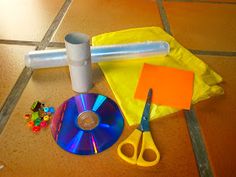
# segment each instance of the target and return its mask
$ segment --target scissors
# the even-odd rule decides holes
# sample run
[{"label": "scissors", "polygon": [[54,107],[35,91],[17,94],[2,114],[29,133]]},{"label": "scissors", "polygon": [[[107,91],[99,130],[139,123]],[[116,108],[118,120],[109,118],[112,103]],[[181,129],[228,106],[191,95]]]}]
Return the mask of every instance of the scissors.
[{"label": "scissors", "polygon": [[[139,166],[151,166],[155,165],[159,162],[160,156],[160,154],[154,142],[150,131],[149,124],[150,114],[150,110],[152,94],[152,89],[149,89],[147,98],[146,102],[142,116],[141,121],[138,127],[130,134],[128,138],[127,138],[118,145],[118,149],[117,150],[118,154],[121,158],[129,163],[133,164],[137,164]],[[126,154],[122,151],[122,148],[126,145],[131,145],[133,148],[133,154],[130,156]],[[155,158],[151,160],[148,160],[144,158],[144,154],[146,150],[154,152],[155,156]],[[138,156],[138,146],[142,135],[142,142],[140,154]]]}]

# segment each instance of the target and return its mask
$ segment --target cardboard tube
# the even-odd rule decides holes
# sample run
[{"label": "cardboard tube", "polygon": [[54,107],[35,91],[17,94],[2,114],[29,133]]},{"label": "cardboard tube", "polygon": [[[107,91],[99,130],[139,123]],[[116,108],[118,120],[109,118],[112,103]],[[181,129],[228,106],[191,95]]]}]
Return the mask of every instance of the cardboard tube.
[{"label": "cardboard tube", "polygon": [[74,33],[70,33],[65,36],[65,43],[67,58],[67,62],[69,66],[71,80],[72,86],[72,90],[73,90],[80,93],[83,92],[87,92],[92,86],[92,75],[91,62],[90,41],[88,36],[84,34],[76,32]]}]

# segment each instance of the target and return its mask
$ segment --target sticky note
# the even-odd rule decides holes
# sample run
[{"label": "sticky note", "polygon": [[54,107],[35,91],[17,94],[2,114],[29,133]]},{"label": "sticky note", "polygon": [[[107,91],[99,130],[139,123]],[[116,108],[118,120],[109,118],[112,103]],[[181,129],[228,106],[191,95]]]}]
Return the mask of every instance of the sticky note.
[{"label": "sticky note", "polygon": [[193,92],[193,88],[194,72],[190,71],[163,66],[154,65],[148,64],[144,64],[140,75],[135,94],[135,98],[139,99],[146,100],[147,94],[150,87],[153,91],[152,102],[156,104],[161,105],[169,106],[182,109],[190,109]]}]

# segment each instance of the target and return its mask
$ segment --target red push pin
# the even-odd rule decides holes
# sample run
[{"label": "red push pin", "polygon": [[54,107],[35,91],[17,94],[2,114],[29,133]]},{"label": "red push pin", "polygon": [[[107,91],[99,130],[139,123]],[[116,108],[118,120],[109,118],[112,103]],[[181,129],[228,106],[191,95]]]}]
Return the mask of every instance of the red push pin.
[{"label": "red push pin", "polygon": [[33,126],[32,131],[35,132],[39,132],[40,130],[40,126]]}]

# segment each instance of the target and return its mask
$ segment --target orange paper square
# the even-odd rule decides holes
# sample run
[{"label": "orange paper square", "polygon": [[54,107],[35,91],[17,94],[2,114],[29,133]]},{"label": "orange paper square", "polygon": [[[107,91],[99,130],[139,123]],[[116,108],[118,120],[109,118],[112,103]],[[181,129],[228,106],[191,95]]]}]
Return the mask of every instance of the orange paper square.
[{"label": "orange paper square", "polygon": [[139,99],[146,100],[147,94],[150,87],[153,91],[152,102],[156,104],[170,106],[177,108],[184,109],[190,109],[192,96],[193,92],[193,84],[194,74],[193,72],[179,69],[162,66],[152,65],[148,64],[144,64],[142,70],[138,83],[135,94],[135,98]]}]

